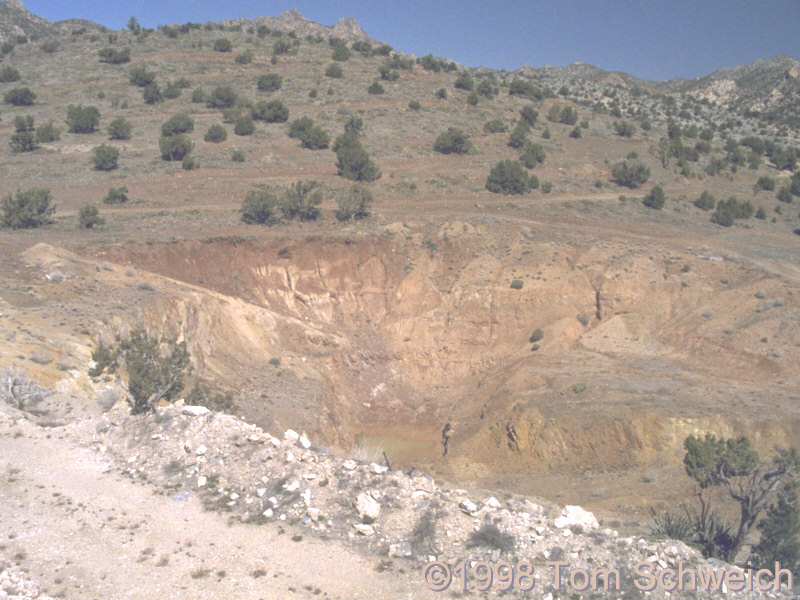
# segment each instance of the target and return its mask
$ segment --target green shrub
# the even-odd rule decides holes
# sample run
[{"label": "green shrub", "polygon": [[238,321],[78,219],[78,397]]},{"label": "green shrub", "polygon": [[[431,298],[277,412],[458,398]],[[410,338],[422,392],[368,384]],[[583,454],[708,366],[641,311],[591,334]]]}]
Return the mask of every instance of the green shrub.
[{"label": "green shrub", "polygon": [[387,81],[393,82],[398,80],[400,76],[399,72],[390,68],[388,65],[384,64],[379,66],[378,71],[381,79]]},{"label": "green shrub", "polygon": [[118,339],[116,344],[110,348],[100,344],[91,356],[97,365],[89,371],[89,376],[96,377],[102,375],[104,371],[115,372],[120,361],[124,364],[128,377],[128,390],[130,394],[133,414],[140,414],[150,410],[161,400],[172,400],[183,388],[183,377],[190,369],[189,356],[185,342],[170,342],[168,355],[162,352],[163,340],[149,337],[143,329],[132,330],[128,339]]},{"label": "green shrub", "polygon": [[282,219],[282,213],[280,203],[276,196],[264,188],[258,188],[248,192],[241,207],[242,221],[249,224],[259,224],[274,225],[280,223]]},{"label": "green shrub", "polygon": [[109,123],[108,130],[109,138],[113,140],[127,140],[131,138],[131,132],[132,128],[130,123],[121,117],[117,117]]},{"label": "green shrub", "polygon": [[206,97],[205,93],[203,89],[199,87],[192,91],[191,101],[194,103],[202,103],[206,102]]},{"label": "green shrub", "polygon": [[174,82],[167,84],[162,93],[165,99],[174,99],[178,98],[181,94],[182,88]]},{"label": "green shrub", "polygon": [[185,170],[194,170],[200,168],[200,164],[199,160],[194,157],[190,154],[188,154],[183,157],[182,162],[182,168]]},{"label": "green shrub", "polygon": [[99,216],[99,212],[97,207],[93,205],[84,205],[79,210],[79,228],[91,229],[96,225],[102,225],[105,223],[105,219]]},{"label": "green shrub", "polygon": [[518,96],[538,101],[544,99],[544,93],[530,82],[520,79],[514,79],[509,85],[509,95],[514,96]]},{"label": "green shrub", "polygon": [[185,113],[180,113],[173,116],[161,125],[161,136],[170,136],[175,134],[192,132],[194,128],[194,120]]},{"label": "green shrub", "polygon": [[378,81],[374,81],[367,89],[367,93],[374,95],[379,95],[384,93],[385,91],[382,85]]},{"label": "green shrub", "polygon": [[492,168],[486,182],[486,189],[494,193],[511,194],[524,194],[532,189],[532,183],[531,179],[519,161],[509,160],[504,160],[495,164]]},{"label": "green shrub", "polygon": [[632,123],[622,120],[624,121],[616,121],[613,126],[616,134],[622,137],[626,137],[630,138],[635,131],[635,127]]},{"label": "green shrub", "polygon": [[663,208],[665,201],[665,197],[663,189],[659,185],[655,185],[643,200],[643,205],[656,210],[660,210]]},{"label": "green shrub", "polygon": [[237,149],[232,150],[231,159],[234,162],[245,162],[246,159],[244,151]]},{"label": "green shrub", "polygon": [[419,111],[421,108],[421,103],[417,100],[411,100],[408,105],[409,109],[416,111]]},{"label": "green shrub", "polygon": [[291,49],[291,43],[286,40],[282,39],[278,39],[273,45],[272,49],[273,59],[280,55],[283,55],[289,53]]},{"label": "green shrub", "polygon": [[708,211],[713,210],[716,204],[715,198],[708,191],[704,191],[693,203],[696,207],[704,211]]},{"label": "green shrub", "polygon": [[56,39],[50,38],[43,42],[40,46],[42,51],[48,54],[52,54],[58,51],[60,47],[59,43]]},{"label": "green shrub", "polygon": [[365,129],[365,125],[362,117],[355,115],[351,115],[348,119],[344,126],[344,133],[353,133],[357,135],[362,135]]},{"label": "green shrub", "polygon": [[344,74],[341,66],[335,63],[331,63],[325,70],[325,75],[328,77],[339,79],[343,78]]},{"label": "green shrub", "polygon": [[631,188],[637,188],[647,181],[650,175],[650,169],[641,163],[631,163],[627,161],[623,161],[612,168],[612,175],[619,185]]},{"label": "green shrub", "polygon": [[95,170],[108,171],[118,168],[119,150],[116,148],[107,144],[103,144],[94,148],[92,154],[92,161]]},{"label": "green shrub", "polygon": [[479,99],[478,95],[476,92],[472,92],[467,96],[466,100],[469,105],[473,106],[477,106]]},{"label": "green shrub", "polygon": [[50,216],[55,212],[55,207],[52,203],[52,194],[49,188],[32,188],[25,191],[17,191],[16,194],[5,197],[2,202],[2,219],[0,223],[4,227],[13,229],[34,228],[39,227],[51,222]]},{"label": "green shrub", "polygon": [[182,160],[184,156],[190,153],[192,148],[192,143],[190,138],[184,134],[179,134],[170,136],[162,136],[159,141],[159,147],[163,161],[171,161]]},{"label": "green shrub", "polygon": [[15,106],[29,106],[34,104],[36,98],[36,94],[26,87],[21,88],[15,88],[6,92],[4,96],[4,101]]},{"label": "green shrub", "polygon": [[770,177],[766,176],[761,176],[758,180],[756,185],[759,189],[767,191],[773,191],[776,187],[776,183],[774,179]]},{"label": "green shrub", "polygon": [[544,332],[540,329],[536,329],[532,334],[529,339],[530,344],[531,343],[535,343],[542,340],[544,336]]},{"label": "green shrub", "polygon": [[490,98],[498,94],[499,90],[494,84],[493,78],[485,78],[477,85],[476,92],[480,95],[486,98]]},{"label": "green shrub", "polygon": [[42,143],[52,142],[60,139],[61,131],[52,121],[39,126],[36,130],[36,141]]},{"label": "green shrub", "polygon": [[34,129],[34,117],[30,115],[16,115],[13,122],[16,133],[22,132],[33,131]]},{"label": "green shrub", "polygon": [[760,542],[753,547],[752,562],[756,569],[772,569],[777,562],[791,570],[796,580],[800,575],[800,515],[798,508],[798,493],[800,486],[796,480],[786,486],[779,494],[776,502],[768,507],[766,516],[758,523],[757,527],[760,532]]},{"label": "green shrub", "polygon": [[234,121],[234,134],[241,136],[247,136],[252,134],[255,129],[253,118],[251,114],[242,114]]},{"label": "green shrub", "polygon": [[212,124],[204,135],[204,140],[207,142],[218,143],[227,140],[227,131],[222,125],[218,124]]},{"label": "green shrub", "polygon": [[273,73],[269,73],[264,75],[259,76],[256,81],[256,86],[259,91],[270,93],[277,91],[282,88],[282,78],[280,75]]},{"label": "green shrub", "polygon": [[0,68],[0,83],[5,83],[18,81],[22,78],[19,72],[14,66],[7,65]]},{"label": "green shrub", "polygon": [[31,152],[38,148],[35,135],[33,132],[27,131],[13,133],[8,144],[13,153],[20,153]]},{"label": "green shrub", "polygon": [[337,210],[335,215],[338,221],[350,221],[362,219],[368,217],[370,213],[373,200],[373,196],[369,188],[361,184],[356,183],[350,188],[339,195],[337,199]]},{"label": "green shrub", "polygon": [[285,190],[281,198],[280,205],[283,218],[290,219],[298,219],[302,221],[316,220],[320,216],[320,211],[319,207],[322,202],[322,192],[318,182],[311,180],[304,180],[293,183],[289,188]]},{"label": "green shrub", "polygon": [[109,47],[98,50],[98,54],[100,58],[100,62],[117,65],[118,64],[122,64],[130,62],[130,50],[126,48],[118,50],[118,49]]},{"label": "green shrub", "polygon": [[528,142],[526,142],[519,158],[522,165],[529,169],[533,169],[538,165],[544,162],[546,158],[546,154],[544,148],[539,144]]},{"label": "green shrub", "polygon": [[509,137],[508,145],[513,148],[523,148],[527,142],[528,143],[527,137],[530,132],[530,126],[526,121],[522,120],[517,123],[517,124]]},{"label": "green shrub", "polygon": [[526,106],[521,109],[520,113],[521,117],[529,126],[533,127],[538,119],[538,112],[531,106]]},{"label": "green shrub", "polygon": [[321,127],[314,125],[303,134],[300,138],[302,147],[314,150],[327,148],[330,141],[330,137],[328,133],[324,131]]},{"label": "green shrub", "polygon": [[288,137],[300,139],[314,126],[313,120],[309,117],[305,116],[290,122],[288,130]]},{"label": "green shrub", "polygon": [[142,93],[143,99],[146,104],[157,104],[163,102],[164,99],[162,91],[157,83],[154,82],[149,84],[143,88]]},{"label": "green shrub", "polygon": [[571,138],[576,139],[580,139],[582,136],[582,130],[579,126],[575,126],[571,131],[569,135]]},{"label": "green shrub", "polygon": [[129,72],[129,80],[131,84],[143,88],[154,83],[155,81],[155,73],[148,71],[144,65],[139,65],[132,68]]},{"label": "green shrub", "polygon": [[111,187],[106,195],[103,199],[103,204],[122,204],[126,203],[129,199],[127,195],[129,189],[125,186],[121,186],[119,187]]},{"label": "green shrub", "polygon": [[236,55],[235,60],[236,64],[250,64],[253,58],[253,54],[249,50],[242,53]]},{"label": "green shrub", "polygon": [[264,121],[270,123],[283,123],[287,121],[289,116],[289,109],[279,100],[273,100],[269,101],[259,101],[252,107],[251,112],[253,119]]},{"label": "green shrub", "polygon": [[94,132],[99,124],[100,116],[99,110],[95,106],[70,105],[68,108],[66,122],[71,133],[85,134]]},{"label": "green shrub", "polygon": [[372,161],[355,134],[345,133],[337,138],[333,148],[337,155],[337,165],[338,173],[344,177],[353,181],[370,182],[379,179],[382,173]]},{"label": "green shrub", "polygon": [[779,190],[776,196],[779,201],[786,203],[791,203],[793,199],[792,200],[791,187],[788,185],[783,185]]},{"label": "green shrub", "polygon": [[716,209],[711,218],[712,222],[725,227],[729,227],[733,224],[735,219],[748,219],[753,216],[754,208],[749,201],[741,203],[735,197],[731,197],[726,201],[721,201],[717,203]]},{"label": "green shrub", "polygon": [[232,42],[227,38],[219,38],[214,41],[213,50],[217,52],[231,52],[233,47]]},{"label": "green shrub", "polygon": [[219,85],[211,93],[207,101],[208,108],[231,108],[235,103],[237,99],[237,94],[230,86],[224,85]]},{"label": "green shrub", "polygon": [[466,134],[462,131],[452,127],[438,136],[434,144],[433,149],[437,152],[445,154],[468,154],[473,148]]},{"label": "green shrub", "polygon": [[766,220],[766,213],[763,207],[759,207],[756,212],[755,214],[755,218],[762,220]]},{"label": "green shrub", "polygon": [[282,123],[288,121],[289,111],[280,100],[272,100],[270,101],[259,101],[251,108],[251,112],[253,119],[263,121],[270,123]]},{"label": "green shrub", "polygon": [[551,193],[552,189],[552,183],[548,181],[542,183],[541,187],[541,191],[546,194],[547,194]]},{"label": "green shrub", "polygon": [[439,88],[436,92],[435,94],[438,99],[442,100],[447,99],[447,91],[443,88]]},{"label": "green shrub", "polygon": [[454,82],[454,87],[458,89],[462,89],[468,91],[472,91],[474,87],[474,81],[470,74],[466,72],[461,72],[457,77]]},{"label": "green shrub", "polygon": [[519,279],[513,279],[510,285],[511,289],[518,290],[522,289],[524,285],[524,284],[523,280]]},{"label": "green shrub", "polygon": [[508,128],[504,122],[500,119],[496,118],[485,123],[483,129],[485,133],[501,133],[506,132]]},{"label": "green shrub", "polygon": [[349,60],[351,53],[350,49],[344,44],[339,44],[334,47],[332,55],[332,59],[336,61],[343,62]]}]

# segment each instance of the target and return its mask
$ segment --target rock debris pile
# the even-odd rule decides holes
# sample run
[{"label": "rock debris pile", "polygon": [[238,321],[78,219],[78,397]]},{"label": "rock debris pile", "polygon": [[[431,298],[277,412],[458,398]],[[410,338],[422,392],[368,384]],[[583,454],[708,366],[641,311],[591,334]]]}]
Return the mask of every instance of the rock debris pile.
[{"label": "rock debris pile", "polygon": [[[570,589],[570,572],[583,569],[591,575],[599,569],[619,571],[618,577],[609,579],[609,597],[642,597],[640,585],[649,583],[636,572],[637,565],[648,561],[654,574],[683,565],[684,569],[707,572],[731,568],[718,561],[707,560],[683,543],[620,536],[617,531],[602,527],[591,513],[572,505],[559,511],[526,498],[440,487],[431,477],[421,472],[392,470],[385,464],[340,458],[315,446],[305,435],[288,429],[280,439],[235,417],[179,402],[144,416],[132,416],[120,405],[98,418],[81,421],[66,427],[67,434],[107,456],[122,473],[149,484],[179,503],[196,496],[207,509],[230,514],[230,518],[258,525],[273,525],[299,536],[307,535],[325,539],[347,540],[366,552],[419,569],[434,560],[453,566],[478,561],[517,563],[530,560],[535,570],[536,586],[543,598],[554,598]],[[791,591],[734,591],[726,587],[668,592],[656,584],[648,598],[718,598],[724,591],[727,598],[789,598]],[[555,575],[557,561],[561,563],[561,593]]]}]

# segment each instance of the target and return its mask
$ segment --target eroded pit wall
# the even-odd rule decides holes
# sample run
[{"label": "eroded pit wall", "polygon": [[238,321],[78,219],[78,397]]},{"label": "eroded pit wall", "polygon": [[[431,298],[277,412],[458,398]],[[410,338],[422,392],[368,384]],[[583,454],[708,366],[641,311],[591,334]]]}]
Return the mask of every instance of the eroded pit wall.
[{"label": "eroded pit wall", "polygon": [[[427,237],[396,224],[377,236],[284,238],[267,241],[221,240],[154,245],[127,245],[107,250],[105,258],[195,286],[151,303],[142,313],[149,323],[179,323],[204,374],[241,392],[244,415],[311,431],[336,445],[346,445],[361,435],[407,439],[416,461],[454,475],[590,468],[626,469],[675,461],[685,434],[707,430],[751,434],[762,444],[798,443],[794,397],[798,394],[797,307],[791,283],[740,264],[648,246],[543,242],[522,231],[498,241],[476,226],[458,221]],[[442,459],[442,429],[450,423],[448,456]]]}]

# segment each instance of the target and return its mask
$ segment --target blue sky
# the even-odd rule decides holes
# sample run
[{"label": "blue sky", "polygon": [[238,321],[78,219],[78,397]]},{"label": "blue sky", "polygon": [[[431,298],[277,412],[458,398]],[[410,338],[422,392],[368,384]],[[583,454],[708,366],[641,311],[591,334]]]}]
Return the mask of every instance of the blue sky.
[{"label": "blue sky", "polygon": [[73,17],[90,19],[114,29],[123,28],[132,14],[145,26],[154,27],[161,24],[214,21],[237,17],[278,16],[282,12],[296,7],[308,19],[327,25],[335,24],[340,17],[353,17],[369,35],[404,52],[449,57],[463,64],[512,70],[527,64],[536,68],[546,65],[562,66],[579,61],[653,80],[704,76],[721,67],[738,65],[783,54],[800,60],[800,0],[431,0],[427,2],[407,0],[355,0],[348,2],[329,2],[322,0],[230,0],[224,3],[217,0],[134,0],[123,2],[112,0],[23,0],[28,10],[52,21]]}]

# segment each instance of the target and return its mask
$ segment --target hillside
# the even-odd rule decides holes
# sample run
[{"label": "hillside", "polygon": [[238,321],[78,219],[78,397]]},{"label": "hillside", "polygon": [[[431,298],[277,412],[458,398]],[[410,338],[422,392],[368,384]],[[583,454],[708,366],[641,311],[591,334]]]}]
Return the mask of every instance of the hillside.
[{"label": "hillside", "polygon": [[[695,486],[683,468],[683,441],[688,435],[748,436],[764,457],[777,446],[800,446],[800,331],[800,174],[797,169],[796,61],[783,57],[727,69],[695,81],[650,82],[583,64],[502,72],[398,53],[345,18],[332,27],[312,23],[294,10],[277,17],[108,31],[87,21],[44,22],[16,2],[5,2],[0,91],[0,195],[4,200],[0,238],[1,382],[22,381],[34,390],[32,406],[9,407],[1,431],[51,452],[90,445],[122,473],[146,454],[130,450],[147,439],[163,453],[177,451],[179,407],[130,416],[125,398],[133,397],[127,366],[90,377],[101,349],[143,330],[164,354],[173,343],[184,342],[190,366],[174,399],[211,408],[203,423],[225,423],[274,445],[262,432],[304,431],[316,447],[277,446],[270,487],[300,464],[336,471],[353,458],[384,508],[404,517],[366,543],[368,557],[402,545],[416,525],[413,506],[368,478],[372,464],[391,466],[398,489],[421,484],[412,474],[424,471],[436,478],[440,517],[461,544],[498,510],[452,510],[465,498],[499,497],[505,525],[533,549],[550,552],[558,535],[549,522],[564,504],[586,506],[603,525],[602,558],[621,539],[648,534],[652,515],[693,498]],[[214,464],[160,464],[157,451],[141,464],[147,485],[195,496],[199,474],[237,481],[216,488],[254,504],[250,471],[224,471],[224,464],[253,466],[262,456],[238,433],[220,430]],[[285,514],[298,535],[325,540],[363,541],[352,523],[321,530],[300,503]],[[418,583],[424,551],[395,561],[407,589]],[[541,523],[524,524],[522,501],[543,507]],[[340,498],[319,490],[335,510],[353,509],[342,484]],[[20,507],[39,493],[21,485],[7,493]],[[178,580],[214,588],[214,578],[186,581],[191,569],[182,559]],[[273,533],[283,524],[272,514],[258,521]],[[593,538],[575,529],[571,553]],[[361,556],[365,548],[344,545],[336,556]],[[87,508],[84,517],[96,526],[102,506]],[[341,598],[366,587],[333,589]],[[303,501],[292,489],[285,506]],[[39,482],[43,475],[26,471],[26,481]],[[21,470],[22,453],[6,466]],[[14,405],[13,385],[1,398]]]}]

